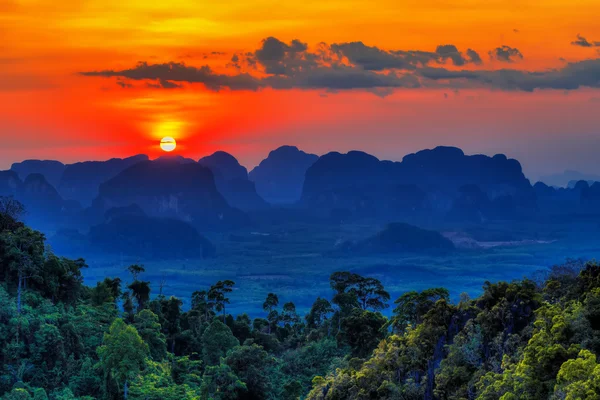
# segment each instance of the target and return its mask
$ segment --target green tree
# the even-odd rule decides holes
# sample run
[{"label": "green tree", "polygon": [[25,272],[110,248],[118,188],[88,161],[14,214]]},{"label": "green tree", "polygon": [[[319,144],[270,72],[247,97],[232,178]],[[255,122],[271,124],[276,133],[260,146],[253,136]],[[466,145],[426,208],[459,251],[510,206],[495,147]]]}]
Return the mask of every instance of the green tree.
[{"label": "green tree", "polygon": [[353,356],[364,357],[370,353],[385,336],[382,327],[386,324],[387,320],[384,316],[379,313],[366,310],[354,309],[349,316],[342,319],[342,333],[339,337],[351,347]]},{"label": "green tree", "polygon": [[132,275],[134,281],[138,281],[138,277],[141,273],[145,272],[145,267],[144,269],[143,265],[134,264],[127,267],[127,271]]},{"label": "green tree", "polygon": [[240,395],[240,399],[255,400],[268,399],[276,390],[270,378],[275,375],[273,367],[276,365],[275,359],[271,356],[260,346],[253,344],[249,346],[239,346],[229,350],[224,361],[231,369],[246,385],[247,391]]},{"label": "green tree", "polygon": [[134,325],[140,336],[149,347],[150,355],[154,361],[159,361],[165,358],[167,353],[166,342],[165,336],[161,331],[161,326],[156,315],[151,310],[144,310],[135,315],[135,320]]},{"label": "green tree", "polygon": [[11,196],[0,196],[0,233],[7,231],[14,231],[23,226],[21,220],[26,211],[24,205],[17,200],[16,200]]},{"label": "green tree", "polygon": [[277,295],[273,293],[268,293],[267,297],[263,305],[263,310],[267,311],[268,315],[267,320],[269,321],[268,328],[268,334],[271,334],[271,326],[277,323],[279,316],[275,309],[278,306],[279,302]]},{"label": "green tree", "polygon": [[311,307],[310,312],[305,316],[307,327],[310,329],[318,329],[322,328],[326,324],[327,326],[327,336],[331,335],[330,334],[330,316],[334,311],[333,307],[332,307],[330,302],[326,299],[318,297]]},{"label": "green tree", "polygon": [[449,293],[447,289],[443,288],[432,288],[420,292],[412,291],[402,294],[394,303],[396,306],[393,311],[393,316],[390,322],[396,332],[402,332],[410,325],[416,325],[422,322],[423,317],[432,309],[438,300],[449,301]]},{"label": "green tree", "polygon": [[228,280],[218,281],[215,285],[211,286],[207,294],[207,298],[211,304],[214,304],[214,309],[218,312],[222,311],[223,317],[223,321],[225,321],[226,304],[230,304],[229,298],[227,296],[228,293],[232,292],[235,282]]},{"label": "green tree", "polygon": [[214,320],[205,330],[201,338],[203,358],[205,365],[210,366],[219,364],[221,357],[224,357],[229,349],[239,345],[239,341],[237,340],[228,326],[218,320]]},{"label": "green tree", "polygon": [[135,299],[137,306],[137,311],[139,312],[145,308],[150,299],[150,293],[151,291],[150,286],[150,282],[144,281],[134,280],[128,287],[131,291],[134,299]]},{"label": "green tree", "polygon": [[200,390],[202,400],[236,400],[240,398],[246,390],[246,386],[235,374],[227,364],[220,364],[213,366],[208,366],[205,371]]},{"label": "green tree", "polygon": [[108,380],[113,379],[123,387],[123,398],[128,399],[128,384],[144,367],[147,360],[148,348],[134,327],[128,325],[121,319],[116,319],[112,324],[108,333],[104,334],[103,344],[98,348],[99,366],[104,372],[106,387],[108,387]]},{"label": "green tree", "polygon": [[8,261],[9,269],[16,274],[17,280],[17,312],[21,315],[22,305],[22,292],[26,284],[27,279],[38,277],[41,272],[44,260],[44,242],[45,238],[43,234],[26,227],[22,227],[13,232],[9,232],[5,231],[0,239],[4,246]]},{"label": "green tree", "polygon": [[594,400],[600,398],[600,366],[596,361],[596,355],[587,350],[581,350],[576,359],[569,360],[562,364],[557,375],[557,383],[554,389],[555,398],[563,398],[566,400]]}]

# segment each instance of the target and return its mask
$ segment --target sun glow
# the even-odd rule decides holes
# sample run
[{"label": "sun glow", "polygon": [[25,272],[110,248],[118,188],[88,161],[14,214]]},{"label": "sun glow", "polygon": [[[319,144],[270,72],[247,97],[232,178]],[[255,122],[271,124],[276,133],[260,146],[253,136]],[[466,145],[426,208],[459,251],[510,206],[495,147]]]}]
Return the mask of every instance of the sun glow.
[{"label": "sun glow", "polygon": [[161,149],[166,152],[170,152],[176,149],[176,142],[174,138],[170,137],[165,137],[161,139],[160,144]]}]

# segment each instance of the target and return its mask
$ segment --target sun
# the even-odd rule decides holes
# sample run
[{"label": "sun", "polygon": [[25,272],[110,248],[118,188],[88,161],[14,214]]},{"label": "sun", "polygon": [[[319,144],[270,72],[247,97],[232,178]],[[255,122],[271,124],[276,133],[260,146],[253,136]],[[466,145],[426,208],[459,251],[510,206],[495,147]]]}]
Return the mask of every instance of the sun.
[{"label": "sun", "polygon": [[175,139],[171,137],[165,137],[161,139],[160,144],[161,149],[166,152],[169,152],[174,151],[177,145]]}]

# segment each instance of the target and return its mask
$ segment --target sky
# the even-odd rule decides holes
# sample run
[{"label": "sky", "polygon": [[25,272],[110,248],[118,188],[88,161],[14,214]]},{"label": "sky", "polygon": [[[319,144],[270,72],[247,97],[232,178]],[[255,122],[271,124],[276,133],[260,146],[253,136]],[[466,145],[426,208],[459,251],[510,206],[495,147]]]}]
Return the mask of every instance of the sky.
[{"label": "sky", "polygon": [[405,154],[439,145],[460,146],[466,153],[505,154],[519,160],[531,178],[568,169],[600,174],[600,35],[600,3],[596,0],[424,0],[242,1],[154,0],[0,0],[0,168],[8,168],[12,162],[33,158],[72,161],[121,157],[142,153],[160,156],[159,140],[168,135],[178,140],[177,154],[198,159],[220,149],[231,153],[250,169],[275,148],[286,143],[317,154],[360,149],[384,159],[401,160]]}]

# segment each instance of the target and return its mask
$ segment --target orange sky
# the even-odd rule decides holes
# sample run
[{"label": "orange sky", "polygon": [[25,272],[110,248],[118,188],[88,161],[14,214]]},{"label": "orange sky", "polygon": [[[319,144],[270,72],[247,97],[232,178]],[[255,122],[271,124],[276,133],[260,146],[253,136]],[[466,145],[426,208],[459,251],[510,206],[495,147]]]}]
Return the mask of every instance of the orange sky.
[{"label": "orange sky", "polygon": [[[153,88],[150,81],[116,77],[82,76],[79,72],[132,69],[140,61],[155,64],[174,62],[196,67],[208,65],[217,73],[231,76],[241,72],[230,66],[233,55],[257,51],[265,38],[272,36],[288,44],[293,38],[308,44],[308,52],[315,52],[322,41],[328,45],[358,41],[385,51],[408,50],[435,52],[438,45],[453,44],[462,52],[472,48],[482,57],[482,65],[453,66],[448,60],[436,66],[452,71],[495,71],[507,69],[542,72],[586,60],[600,58],[600,23],[600,4],[597,0],[563,1],[551,0],[499,1],[495,0],[333,1],[205,1],[49,0],[1,0],[0,7],[0,131],[4,145],[0,150],[1,169],[23,158],[51,158],[68,162],[83,159],[100,159],[142,153],[158,156],[158,140],[167,134],[179,140],[178,154],[196,158],[219,149],[229,151],[251,168],[274,147],[292,143],[314,153],[361,148],[383,158],[399,159],[408,152],[441,144],[462,146],[467,152],[502,153],[519,158],[532,175],[572,168],[600,173],[600,162],[589,148],[600,144],[599,122],[600,90],[584,85],[576,89],[508,90],[496,84],[455,84],[441,80],[424,84],[417,88],[331,90],[327,87],[281,89],[266,85],[258,90],[209,90],[202,83],[173,82],[183,87],[174,89]],[[518,49],[524,57],[509,63],[490,59],[489,51],[503,45]],[[260,79],[270,75],[260,66],[254,69],[247,65],[240,70]],[[592,44],[588,47],[572,45],[579,33]]]}]

